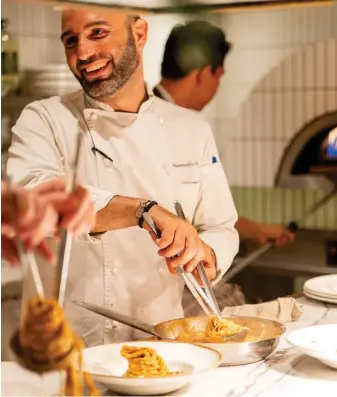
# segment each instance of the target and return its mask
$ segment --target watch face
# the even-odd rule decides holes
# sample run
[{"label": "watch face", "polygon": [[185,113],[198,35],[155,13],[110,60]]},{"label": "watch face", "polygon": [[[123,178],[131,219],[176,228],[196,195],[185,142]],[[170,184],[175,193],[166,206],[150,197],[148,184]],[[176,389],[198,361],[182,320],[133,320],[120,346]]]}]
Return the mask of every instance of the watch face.
[{"label": "watch face", "polygon": [[144,210],[145,206],[147,205],[147,201],[140,201],[140,203],[136,211],[136,219],[138,220],[142,217]]}]

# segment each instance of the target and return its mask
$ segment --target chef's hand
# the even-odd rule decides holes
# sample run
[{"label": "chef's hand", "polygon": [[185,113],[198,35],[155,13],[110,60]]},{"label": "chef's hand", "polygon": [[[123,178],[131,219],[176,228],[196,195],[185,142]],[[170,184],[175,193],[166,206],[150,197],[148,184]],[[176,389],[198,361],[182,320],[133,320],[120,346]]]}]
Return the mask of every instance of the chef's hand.
[{"label": "chef's hand", "polygon": [[264,224],[260,224],[257,231],[256,236],[256,240],[260,245],[264,245],[271,241],[273,242],[276,247],[284,246],[293,242],[295,237],[295,235],[282,225]]},{"label": "chef's hand", "polygon": [[[18,261],[14,238],[19,238],[27,249],[35,249],[43,255],[47,260],[51,261],[55,258],[46,243],[45,238],[59,232],[60,228],[64,227],[71,231],[76,235],[84,232],[88,232],[93,225],[95,220],[95,210],[90,195],[86,189],[78,186],[73,193],[69,194],[65,191],[66,185],[65,181],[61,179],[46,182],[32,190],[27,190],[18,186],[10,187],[14,197],[16,210],[14,214],[15,218],[13,223],[11,210],[9,203],[8,196],[9,192],[6,184],[2,183],[2,242],[4,245],[3,256],[15,265]],[[60,215],[62,220],[58,223]]]},{"label": "chef's hand", "polygon": [[90,193],[84,188],[78,185],[73,192],[69,194],[66,191],[66,181],[63,179],[55,179],[46,182],[38,186],[35,191],[44,201],[51,204],[54,210],[60,217],[60,221],[57,228],[58,232],[61,228],[65,228],[71,231],[75,236],[83,233],[88,233],[95,223],[96,214]]},{"label": "chef's hand", "polygon": [[[49,205],[45,202],[33,191],[27,190],[18,186],[11,186],[9,191],[7,183],[1,183],[1,227],[2,255],[13,264],[18,264],[18,258],[14,239],[17,238],[21,240],[28,249],[35,247],[39,252],[49,260],[52,260],[53,255],[44,241],[45,235],[53,232],[57,221],[57,215]],[[13,213],[12,204],[10,200],[14,200],[15,210]]]},{"label": "chef's hand", "polygon": [[288,244],[294,241],[295,235],[282,225],[272,225],[264,224],[253,221],[246,218],[240,217],[237,222],[235,226],[239,234],[241,239],[245,240],[249,240],[259,244],[260,245],[264,245],[269,242],[273,242],[277,246],[283,246]]},{"label": "chef's hand", "polygon": [[[19,265],[19,259],[17,250],[14,239],[6,237],[5,235],[1,235],[1,256],[7,260],[11,264],[14,266]],[[47,241],[43,241],[34,248],[36,252],[43,256],[48,262],[53,263],[55,257],[53,253],[50,249],[46,242]]]},{"label": "chef's hand", "polygon": [[189,221],[180,218],[163,208],[156,205],[150,209],[149,214],[157,227],[161,233],[161,238],[157,239],[155,235],[150,230],[145,221],[144,228],[149,231],[152,238],[159,248],[158,254],[166,259],[169,270],[172,274],[176,274],[176,266],[183,266],[187,272],[193,272],[198,279],[198,274],[195,269],[200,260],[203,263],[207,276],[210,280],[215,278],[216,274],[216,258],[214,252],[211,247],[201,240],[196,230]]}]

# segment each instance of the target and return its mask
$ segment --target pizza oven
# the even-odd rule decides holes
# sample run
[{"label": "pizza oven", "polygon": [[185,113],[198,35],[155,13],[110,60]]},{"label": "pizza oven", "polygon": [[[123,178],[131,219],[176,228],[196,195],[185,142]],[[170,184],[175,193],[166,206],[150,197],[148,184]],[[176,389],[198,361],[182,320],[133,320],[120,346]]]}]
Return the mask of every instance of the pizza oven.
[{"label": "pizza oven", "polygon": [[333,189],[337,184],[337,110],[323,115],[313,120],[307,124],[295,135],[286,148],[282,157],[275,181],[276,186],[298,188],[310,188],[328,190]]}]

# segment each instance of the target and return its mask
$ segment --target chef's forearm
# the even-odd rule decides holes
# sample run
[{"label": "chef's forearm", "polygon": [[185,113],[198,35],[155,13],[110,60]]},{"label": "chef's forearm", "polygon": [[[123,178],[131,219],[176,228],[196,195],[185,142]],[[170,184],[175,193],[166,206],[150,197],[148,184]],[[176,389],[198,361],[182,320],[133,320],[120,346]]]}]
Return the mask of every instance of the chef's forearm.
[{"label": "chef's forearm", "polygon": [[136,211],[140,204],[141,200],[136,198],[132,198],[123,196],[119,196],[115,195],[105,207],[97,212],[96,217],[96,223],[94,227],[91,231],[91,233],[103,233],[112,230],[116,230],[130,227],[137,226]]},{"label": "chef's forearm", "polygon": [[238,221],[236,222],[235,227],[239,234],[241,240],[255,240],[256,232],[256,230],[259,226],[259,224],[254,221],[248,219],[243,217],[239,217]]}]

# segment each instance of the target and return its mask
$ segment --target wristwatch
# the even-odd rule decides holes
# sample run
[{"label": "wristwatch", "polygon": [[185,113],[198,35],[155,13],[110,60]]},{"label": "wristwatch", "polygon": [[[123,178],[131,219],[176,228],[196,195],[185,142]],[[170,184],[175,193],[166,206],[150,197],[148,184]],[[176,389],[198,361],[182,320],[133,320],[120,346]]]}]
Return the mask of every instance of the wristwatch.
[{"label": "wristwatch", "polygon": [[143,215],[145,212],[149,212],[149,211],[154,205],[158,205],[159,204],[155,201],[150,200],[144,201],[142,200],[139,205],[136,211],[136,219],[139,227],[142,228],[143,228],[143,224],[144,220]]}]

